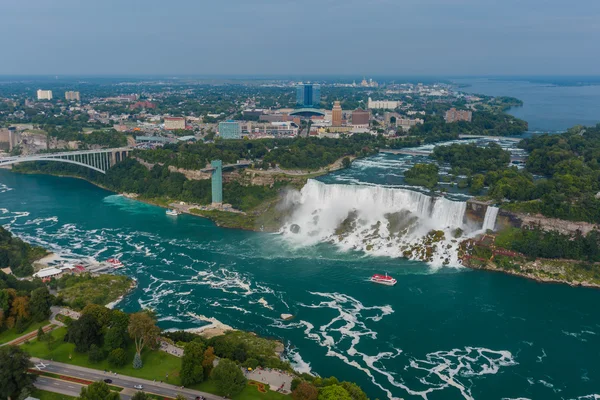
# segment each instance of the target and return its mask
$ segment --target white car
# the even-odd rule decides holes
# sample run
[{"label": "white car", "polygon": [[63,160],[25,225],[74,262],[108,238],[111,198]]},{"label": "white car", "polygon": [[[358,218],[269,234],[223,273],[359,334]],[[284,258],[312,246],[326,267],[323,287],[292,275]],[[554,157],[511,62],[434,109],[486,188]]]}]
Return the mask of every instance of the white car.
[{"label": "white car", "polygon": [[142,390],[143,388],[143,386],[141,385],[134,385],[134,388],[138,390]]}]

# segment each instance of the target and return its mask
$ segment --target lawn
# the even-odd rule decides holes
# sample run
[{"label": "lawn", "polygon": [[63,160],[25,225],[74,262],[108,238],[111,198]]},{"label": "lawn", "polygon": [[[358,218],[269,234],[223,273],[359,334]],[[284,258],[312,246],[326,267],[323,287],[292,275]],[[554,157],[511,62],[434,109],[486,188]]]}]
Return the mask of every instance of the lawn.
[{"label": "lawn", "polygon": [[32,392],[31,396],[35,398],[37,398],[41,400],[73,400],[77,398],[75,397],[69,396],[62,394],[47,391],[36,389]]},{"label": "lawn", "polygon": [[[288,400],[291,398],[288,396],[280,393],[274,392],[269,390],[267,393],[263,393],[259,392],[256,386],[247,385],[245,389],[238,395],[233,397],[232,400]],[[220,394],[216,386],[216,382],[211,379],[196,385],[191,386],[190,388],[193,389],[209,393],[220,395]]]},{"label": "lawn", "polygon": [[[127,350],[130,361],[124,367],[118,368],[111,367],[106,360],[92,365],[88,360],[87,354],[78,353],[74,351],[74,344],[62,341],[66,333],[66,328],[60,328],[51,333],[59,344],[52,352],[48,348],[47,343],[34,340],[22,346],[23,350],[27,351],[32,356],[47,360],[51,359],[55,361],[100,370],[104,370],[116,372],[119,374],[151,380],[164,381],[176,385],[180,385],[179,371],[181,362],[180,358],[174,356],[164,352],[159,351],[145,350],[142,354],[142,359],[144,367],[138,370],[133,368],[132,363],[135,352],[135,348],[132,344]],[[167,373],[169,377],[167,381],[166,377]],[[68,358],[71,354],[71,360]]]},{"label": "lawn", "polygon": [[125,276],[118,276],[107,274],[94,277],[87,277],[80,276],[67,279],[69,286],[59,290],[59,295],[63,296],[66,302],[70,303],[75,308],[81,308],[90,303],[99,304],[104,305],[114,301],[121,296],[127,293],[130,289],[131,279]]},{"label": "lawn", "polygon": [[6,343],[13,340],[25,335],[28,333],[37,331],[39,327],[43,327],[51,323],[47,320],[40,322],[34,322],[29,325],[25,331],[21,333],[17,333],[14,329],[15,328],[4,331],[0,333],[0,344]]}]

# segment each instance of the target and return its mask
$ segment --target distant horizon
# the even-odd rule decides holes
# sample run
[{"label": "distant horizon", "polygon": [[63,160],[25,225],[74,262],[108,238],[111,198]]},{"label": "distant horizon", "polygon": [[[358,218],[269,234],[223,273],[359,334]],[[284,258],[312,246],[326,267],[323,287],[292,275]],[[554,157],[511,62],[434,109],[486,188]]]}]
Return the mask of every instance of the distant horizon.
[{"label": "distant horizon", "polygon": [[557,75],[582,76],[596,75],[600,58],[596,45],[600,40],[600,3],[596,0],[580,0],[575,7],[562,0],[507,0],[503,2],[492,0],[305,0],[230,0],[226,2],[202,2],[191,0],[177,0],[166,5],[162,0],[63,0],[55,2],[44,0],[1,0],[0,7],[3,22],[0,26],[0,45],[5,56],[0,64],[0,75],[63,75],[208,76],[278,76],[283,74],[298,76],[361,76],[368,74],[375,76],[553,76]]}]

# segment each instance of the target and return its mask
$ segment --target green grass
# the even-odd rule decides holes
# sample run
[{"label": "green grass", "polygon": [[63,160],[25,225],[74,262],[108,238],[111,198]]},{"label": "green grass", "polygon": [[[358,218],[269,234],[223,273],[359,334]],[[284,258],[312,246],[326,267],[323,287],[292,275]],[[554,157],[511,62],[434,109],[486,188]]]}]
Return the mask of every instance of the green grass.
[{"label": "green grass", "polygon": [[91,303],[105,305],[115,300],[126,293],[130,289],[131,281],[130,277],[106,274],[81,281],[59,291],[59,294],[63,296],[66,301],[76,307],[81,306],[81,308],[87,304]]},{"label": "green grass", "polygon": [[76,399],[76,397],[69,396],[62,394],[47,391],[36,389],[32,392],[31,396],[35,398],[37,398],[41,400],[67,400]]},{"label": "green grass", "polygon": [[[266,393],[259,392],[257,387],[252,385],[247,385],[245,389],[239,394],[233,397],[232,400],[290,400],[289,396],[277,392],[269,391]],[[218,395],[222,395],[218,391],[215,380],[210,379],[197,385],[192,386],[189,388],[201,391]]]},{"label": "green grass", "polygon": [[[135,352],[135,348],[132,344],[127,350],[129,361],[124,367],[118,368],[111,367],[106,360],[95,364],[89,363],[87,354],[76,353],[74,349],[74,344],[64,342],[63,339],[66,333],[66,328],[60,328],[52,332],[52,334],[60,345],[50,352],[46,343],[35,340],[22,346],[23,350],[27,351],[30,355],[47,360],[51,359],[55,361],[100,370],[104,370],[116,372],[119,374],[141,378],[150,380],[163,381],[176,385],[181,385],[179,374],[181,359],[167,353],[159,351],[155,351],[147,349],[142,354],[142,359],[144,367],[138,370],[133,368],[132,363]],[[167,381],[165,377],[168,372],[169,377]]]},{"label": "green grass", "polygon": [[193,207],[190,211],[193,215],[194,214],[208,218],[215,222],[219,226],[230,228],[249,230],[254,230],[256,227],[256,221],[255,216],[217,210],[201,210]]},{"label": "green grass", "polygon": [[0,344],[6,343],[13,340],[25,335],[31,332],[37,331],[39,327],[42,327],[50,324],[51,323],[47,320],[40,322],[34,322],[29,325],[25,331],[21,333],[17,333],[14,328],[4,331],[0,333]]}]

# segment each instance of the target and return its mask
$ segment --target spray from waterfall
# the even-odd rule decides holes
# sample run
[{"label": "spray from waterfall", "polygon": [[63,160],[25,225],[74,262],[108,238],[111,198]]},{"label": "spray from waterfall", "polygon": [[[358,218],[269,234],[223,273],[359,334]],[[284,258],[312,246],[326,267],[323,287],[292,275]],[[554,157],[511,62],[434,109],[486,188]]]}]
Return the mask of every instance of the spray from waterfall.
[{"label": "spray from waterfall", "polygon": [[315,180],[309,180],[295,199],[295,209],[287,225],[282,229],[282,233],[293,244],[300,246],[313,245],[324,242],[334,243],[344,250],[356,250],[379,256],[404,257],[426,261],[435,266],[448,265],[459,265],[458,249],[460,241],[479,229],[465,221],[466,202],[452,201],[442,197],[433,197],[414,191],[398,188],[388,188],[380,186],[325,184]]}]

